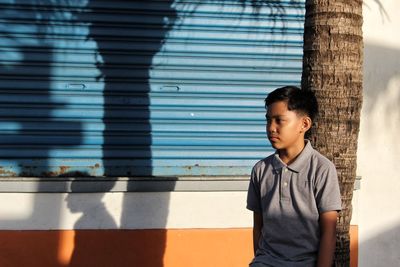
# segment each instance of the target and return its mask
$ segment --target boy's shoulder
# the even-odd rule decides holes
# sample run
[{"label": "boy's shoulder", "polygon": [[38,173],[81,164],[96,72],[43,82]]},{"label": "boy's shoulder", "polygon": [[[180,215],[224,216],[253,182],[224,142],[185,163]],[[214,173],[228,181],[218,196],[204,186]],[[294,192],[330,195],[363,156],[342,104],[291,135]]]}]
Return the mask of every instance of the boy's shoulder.
[{"label": "boy's shoulder", "polygon": [[263,169],[267,167],[272,165],[273,160],[275,157],[276,153],[274,153],[260,160],[256,163],[255,164],[253,168],[255,170]]},{"label": "boy's shoulder", "polygon": [[331,168],[335,168],[335,167],[334,163],[330,160],[324,155],[319,152],[318,150],[314,149],[313,148],[313,152],[311,156],[311,160],[310,161],[318,166],[322,167]]}]

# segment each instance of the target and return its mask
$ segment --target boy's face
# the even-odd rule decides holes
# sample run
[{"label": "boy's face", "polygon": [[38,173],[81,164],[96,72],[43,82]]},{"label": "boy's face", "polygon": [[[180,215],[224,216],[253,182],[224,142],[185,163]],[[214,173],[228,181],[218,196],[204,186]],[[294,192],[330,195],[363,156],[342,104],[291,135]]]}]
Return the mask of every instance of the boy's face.
[{"label": "boy's face", "polygon": [[266,116],[267,122],[266,129],[268,138],[274,148],[280,150],[287,150],[291,148],[296,147],[299,145],[304,145],[304,135],[307,130],[311,127],[311,120],[309,117],[300,114],[295,111],[288,110],[287,103],[286,101],[278,101],[271,104],[267,107],[267,112]]}]

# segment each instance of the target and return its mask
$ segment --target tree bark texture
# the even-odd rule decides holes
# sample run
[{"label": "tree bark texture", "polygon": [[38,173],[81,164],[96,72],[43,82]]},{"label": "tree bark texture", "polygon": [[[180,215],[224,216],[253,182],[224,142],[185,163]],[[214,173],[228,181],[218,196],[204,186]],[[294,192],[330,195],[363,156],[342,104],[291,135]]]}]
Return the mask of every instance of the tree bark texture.
[{"label": "tree bark texture", "polygon": [[342,198],[343,209],[339,215],[337,230],[337,242],[335,258],[335,266],[350,266],[350,246],[349,229],[352,212],[351,202],[353,194],[353,188],[356,176],[356,156],[362,98],[362,67],[363,51],[362,28],[362,0],[306,0],[306,13],[304,35],[304,45],[302,89],[307,90],[314,90],[318,100],[320,112],[310,133],[310,138],[316,149],[333,161],[337,168]]}]

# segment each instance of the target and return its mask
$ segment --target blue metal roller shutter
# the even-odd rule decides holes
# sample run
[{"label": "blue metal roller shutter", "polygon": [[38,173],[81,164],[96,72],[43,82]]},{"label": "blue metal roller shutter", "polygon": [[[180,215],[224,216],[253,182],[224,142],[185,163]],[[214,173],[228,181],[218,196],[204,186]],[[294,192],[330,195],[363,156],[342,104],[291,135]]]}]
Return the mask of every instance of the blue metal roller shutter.
[{"label": "blue metal roller shutter", "polygon": [[301,75],[302,41],[304,14],[304,1],[267,1],[261,6],[258,1],[61,1],[42,0],[34,2],[26,0],[7,1],[1,0],[0,13],[0,78],[0,166],[1,176],[235,176],[248,175],[253,164],[273,151],[265,137],[263,100],[267,92],[279,86],[299,84]]}]

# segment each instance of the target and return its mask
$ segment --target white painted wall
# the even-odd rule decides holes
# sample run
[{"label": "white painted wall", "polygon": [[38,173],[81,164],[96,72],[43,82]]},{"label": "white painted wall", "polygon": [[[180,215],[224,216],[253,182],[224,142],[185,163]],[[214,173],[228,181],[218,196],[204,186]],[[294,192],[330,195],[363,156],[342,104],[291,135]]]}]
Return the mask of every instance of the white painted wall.
[{"label": "white painted wall", "polygon": [[364,39],[365,43],[364,56],[364,102],[361,121],[361,129],[359,138],[358,161],[358,174],[362,176],[361,189],[359,193],[358,207],[359,237],[360,246],[359,253],[359,265],[363,267],[371,266],[400,266],[400,136],[400,17],[399,13],[400,7],[400,0],[365,0],[364,7]]},{"label": "white painted wall", "polygon": [[83,229],[152,229],[177,228],[181,229],[188,228],[236,228],[252,226],[252,213],[245,208],[247,192],[174,192],[172,193],[89,193],[62,194],[56,193],[48,194],[4,193],[0,194],[0,229],[15,230]]}]

